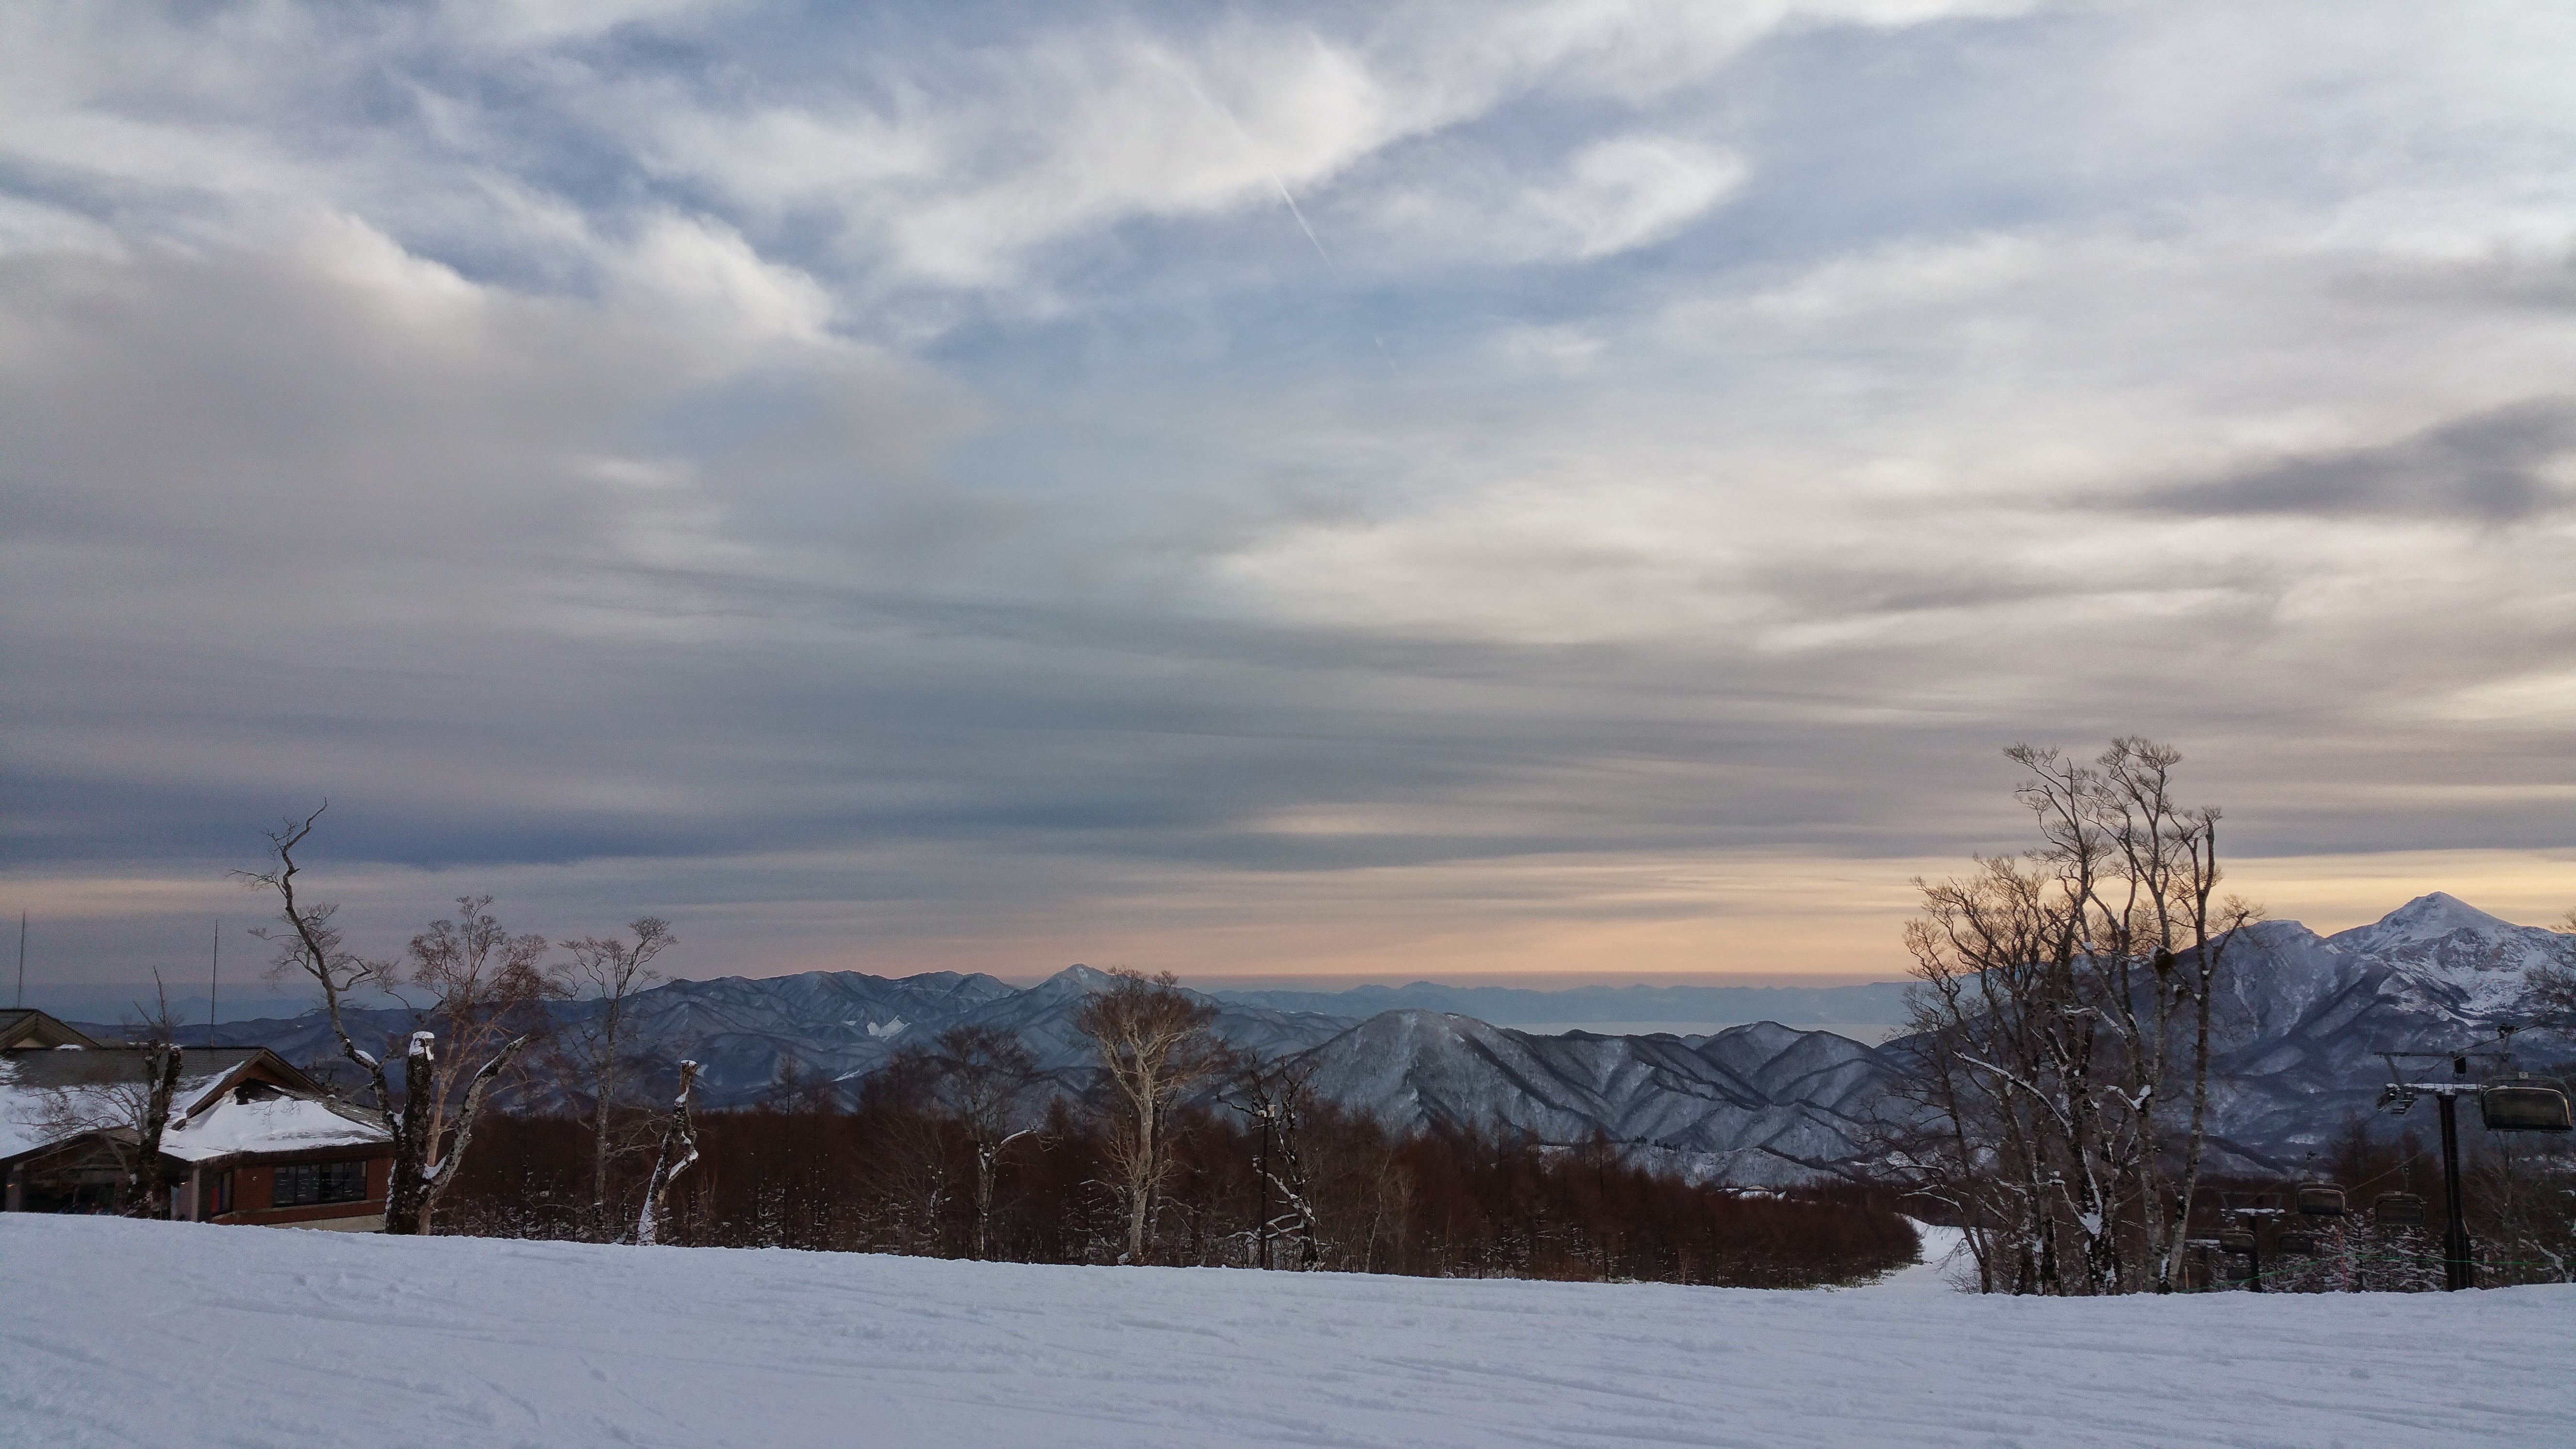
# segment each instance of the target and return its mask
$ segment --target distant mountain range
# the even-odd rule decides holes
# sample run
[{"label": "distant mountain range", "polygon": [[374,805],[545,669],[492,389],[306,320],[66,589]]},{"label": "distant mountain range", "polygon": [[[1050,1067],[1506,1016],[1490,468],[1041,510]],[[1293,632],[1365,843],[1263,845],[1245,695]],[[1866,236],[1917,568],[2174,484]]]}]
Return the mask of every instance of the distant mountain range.
[{"label": "distant mountain range", "polygon": [[[1571,1143],[1602,1131],[1640,1155],[1708,1179],[1763,1186],[1857,1167],[1866,1123],[1905,1042],[1874,1048],[1844,1036],[1763,1020],[1704,1035],[1539,1034],[1490,1024],[1478,1013],[1549,1022],[1740,1016],[1757,1004],[1796,1021],[1889,1021],[1904,989],[1896,983],[1824,988],[1594,987],[1554,992],[1417,983],[1337,992],[1227,991],[1212,994],[1218,1032],[1241,1050],[1266,1057],[1302,1057],[1319,1092],[1399,1126],[1480,1125]],[[2506,922],[2436,892],[2370,925],[2323,938],[2295,922],[2261,922],[2241,935],[2226,1006],[2215,1136],[2222,1161],[2243,1170],[2290,1171],[2371,1105],[2386,1074],[2374,1048],[2484,1043],[2525,1009],[2524,972],[2576,946],[2576,938]],[[1078,1094],[1092,1086],[1091,1045],[1071,1024],[1076,1005],[1111,978],[1077,965],[1024,990],[981,974],[931,973],[892,980],[851,972],[671,982],[639,994],[631,1004],[641,1053],[657,1063],[696,1059],[709,1106],[754,1102],[794,1075],[823,1078],[846,1096],[899,1049],[963,1022],[1016,1032],[1060,1091]],[[325,1022],[313,1015],[225,1024],[213,1030],[219,1044],[266,1044],[299,1063],[336,1057]],[[2535,1029],[2515,1039],[2524,1056],[2541,1063],[2570,1055],[2569,1037]],[[353,1013],[362,1044],[410,1029],[404,1012]],[[555,1008],[567,1020],[596,1008],[572,1001]]]},{"label": "distant mountain range", "polygon": [[[2250,953],[2234,964],[2226,1049],[2215,1057],[2217,1137],[2249,1166],[2293,1170],[2358,1115],[2369,1112],[2390,1075],[2379,1051],[2497,1047],[2499,1026],[2521,1027],[2510,1043],[2524,1067],[2566,1070],[2576,1046],[2566,1030],[2533,1027],[2526,977],[2532,967],[2553,960],[2576,960],[2576,936],[2509,923],[2439,892],[2418,898],[2376,923],[2323,937],[2291,921],[2257,923],[2243,934]],[[2381,1130],[2434,1130],[2429,1120],[2398,1123],[2382,1118]]]},{"label": "distant mountain range", "polygon": [[1842,986],[1590,986],[1553,990],[1490,986],[1466,987],[1419,981],[1403,986],[1365,985],[1338,991],[1270,990],[1219,990],[1209,994],[1224,1002],[1272,1009],[1364,1018],[1390,1010],[1423,1009],[1509,1026],[1533,1023],[1670,1023],[1899,1024],[1905,1020],[1905,982],[1883,982]]},{"label": "distant mountain range", "polygon": [[[1032,987],[1018,988],[987,975],[940,972],[891,979],[853,972],[810,972],[792,976],[671,981],[639,992],[627,1004],[638,1055],[650,1063],[700,1062],[700,1101],[717,1108],[757,1101],[791,1078],[823,1078],[851,1097],[858,1081],[885,1064],[900,1047],[926,1043],[953,1024],[983,1024],[1017,1033],[1045,1072],[1071,1091],[1089,1086],[1091,1043],[1072,1025],[1076,1005],[1113,978],[1089,967],[1075,965]],[[1220,1003],[1217,1028],[1236,1047],[1265,1057],[1304,1051],[1357,1024],[1351,1019]],[[325,1017],[316,1010],[293,1018],[226,1022],[210,1030],[216,1044],[266,1045],[295,1061],[329,1068],[339,1054]],[[413,1029],[413,1016],[399,1009],[345,1009],[344,1018],[360,1044],[372,1050]],[[583,1019],[599,1010],[596,1001],[570,1001],[551,1006],[559,1022]],[[209,1028],[189,1027],[180,1036],[190,1044],[208,1039]]]}]

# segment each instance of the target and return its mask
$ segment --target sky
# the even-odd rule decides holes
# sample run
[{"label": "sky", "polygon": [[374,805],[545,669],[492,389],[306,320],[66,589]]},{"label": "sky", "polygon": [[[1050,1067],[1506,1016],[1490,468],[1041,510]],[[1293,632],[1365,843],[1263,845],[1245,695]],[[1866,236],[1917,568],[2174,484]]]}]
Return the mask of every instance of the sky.
[{"label": "sky", "polygon": [[679,974],[972,969],[1028,980],[1074,960],[1236,981],[1893,977],[1911,884],[2029,842],[2002,749],[2150,735],[2181,747],[2186,797],[2220,806],[2233,883],[2279,916],[2348,927],[2435,888],[2531,923],[2576,903],[2576,10],[2515,4],[1812,0],[1227,6],[679,3],[0,4],[1,904],[30,915],[30,979],[46,989],[200,970],[217,929],[247,972],[263,830],[329,802],[303,864],[371,951],[390,952],[457,894],[489,892],[509,925],[565,938],[665,915]]}]

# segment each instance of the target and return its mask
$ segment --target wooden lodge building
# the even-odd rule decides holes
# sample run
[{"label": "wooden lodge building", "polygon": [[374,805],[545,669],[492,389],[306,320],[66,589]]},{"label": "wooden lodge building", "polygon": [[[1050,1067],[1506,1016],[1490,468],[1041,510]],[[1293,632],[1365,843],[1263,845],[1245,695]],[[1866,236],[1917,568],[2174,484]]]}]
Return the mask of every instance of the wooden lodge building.
[{"label": "wooden lodge building", "polygon": [[[391,1165],[391,1136],[378,1115],[334,1099],[309,1077],[267,1048],[186,1048],[161,1143],[161,1165],[173,1183],[169,1216],[180,1220],[371,1231],[382,1229]],[[149,1047],[96,1041],[40,1011],[0,1010],[0,1165],[7,1212],[109,1213],[120,1209],[132,1159],[142,1137],[152,1055]]]}]

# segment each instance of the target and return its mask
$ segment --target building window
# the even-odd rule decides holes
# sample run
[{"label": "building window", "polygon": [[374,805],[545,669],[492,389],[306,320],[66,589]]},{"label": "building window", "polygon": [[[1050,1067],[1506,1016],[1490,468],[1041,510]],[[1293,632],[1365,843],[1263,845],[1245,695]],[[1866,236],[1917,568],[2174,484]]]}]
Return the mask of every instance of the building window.
[{"label": "building window", "polygon": [[282,1165],[275,1169],[274,1206],[285,1207],[363,1200],[366,1196],[366,1160],[354,1160]]},{"label": "building window", "polygon": [[235,1176],[232,1170],[228,1169],[214,1175],[210,1187],[210,1197],[206,1217],[212,1218],[233,1212],[235,1204]]}]

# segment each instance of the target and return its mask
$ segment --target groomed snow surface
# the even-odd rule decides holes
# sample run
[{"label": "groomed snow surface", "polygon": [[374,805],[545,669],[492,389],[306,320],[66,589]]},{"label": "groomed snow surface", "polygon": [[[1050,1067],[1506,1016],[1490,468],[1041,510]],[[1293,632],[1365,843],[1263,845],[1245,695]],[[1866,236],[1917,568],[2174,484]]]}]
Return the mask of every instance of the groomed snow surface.
[{"label": "groomed snow surface", "polygon": [[2017,1301],[1943,1292],[1919,1270],[1878,1289],[1809,1293],[1189,1270],[1038,1267],[847,1255],[402,1238],[0,1214],[0,1445],[196,1446],[1004,1446],[1451,1445],[2000,1446],[2563,1446],[2576,1444],[2576,1288],[2523,1288],[2468,1294]]}]

